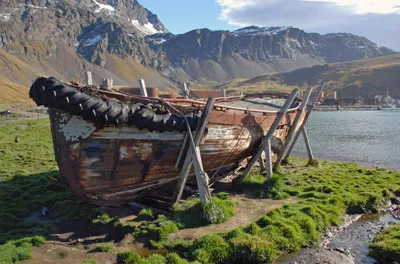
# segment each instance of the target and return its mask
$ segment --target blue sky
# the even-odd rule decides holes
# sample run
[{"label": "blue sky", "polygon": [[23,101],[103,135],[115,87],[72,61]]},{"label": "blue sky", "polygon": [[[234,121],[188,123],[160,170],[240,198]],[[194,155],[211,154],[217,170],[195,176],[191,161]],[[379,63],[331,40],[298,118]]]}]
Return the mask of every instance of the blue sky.
[{"label": "blue sky", "polygon": [[207,28],[215,30],[232,30],[238,28],[238,26],[229,25],[227,21],[219,19],[221,11],[221,6],[214,0],[138,0],[141,4],[152,12],[158,15],[159,18],[167,28],[170,31],[175,34],[183,33],[200,28]]},{"label": "blue sky", "polygon": [[143,5],[158,16],[168,30],[175,34],[184,33],[193,29],[204,28],[224,30],[231,30],[250,25],[263,26],[291,26],[303,29],[307,32],[314,32],[322,34],[329,33],[345,32],[366,37],[380,45],[400,51],[400,0],[137,0]]}]

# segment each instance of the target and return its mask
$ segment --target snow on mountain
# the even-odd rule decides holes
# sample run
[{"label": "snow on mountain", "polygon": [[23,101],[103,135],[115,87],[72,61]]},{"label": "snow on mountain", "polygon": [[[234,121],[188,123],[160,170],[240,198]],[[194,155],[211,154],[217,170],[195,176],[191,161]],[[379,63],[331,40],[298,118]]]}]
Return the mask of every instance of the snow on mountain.
[{"label": "snow on mountain", "polygon": [[285,26],[279,27],[264,27],[251,26],[243,28],[231,32],[232,34],[237,36],[242,35],[274,35],[282,31],[284,31],[291,27],[287,27]]},{"label": "snow on mountain", "polygon": [[100,35],[98,35],[85,41],[84,44],[85,47],[94,45],[95,44],[99,42],[102,38],[102,36]]},{"label": "snow on mountain", "polygon": [[97,13],[98,13],[103,9],[104,9],[108,10],[112,12],[115,12],[115,8],[109,5],[99,3],[95,0],[91,0],[100,8],[94,12]]},{"label": "snow on mountain", "polygon": [[0,14],[0,21],[6,22],[10,20],[11,13],[7,13],[3,14]]},{"label": "snow on mountain", "polygon": [[154,29],[154,25],[148,22],[143,25],[137,20],[131,20],[132,25],[138,30],[144,34],[142,35],[151,35],[159,33],[163,33],[163,31],[160,31],[155,28]]}]

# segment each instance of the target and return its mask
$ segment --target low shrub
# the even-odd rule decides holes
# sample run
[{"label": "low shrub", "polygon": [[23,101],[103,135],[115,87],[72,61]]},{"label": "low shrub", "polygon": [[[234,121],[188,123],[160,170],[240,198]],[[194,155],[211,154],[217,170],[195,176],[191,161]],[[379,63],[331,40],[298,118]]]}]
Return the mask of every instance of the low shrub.
[{"label": "low shrub", "polygon": [[153,213],[152,209],[148,208],[145,208],[143,209],[139,212],[137,220],[138,219],[140,221],[147,221],[153,219]]},{"label": "low shrub", "polygon": [[101,245],[98,245],[95,247],[95,251],[100,252],[108,252],[112,251],[113,247],[112,245],[100,244]]},{"label": "low shrub", "polygon": [[210,263],[227,263],[229,255],[230,255],[231,249],[230,245],[220,236],[216,235],[206,235],[206,236],[198,240],[195,245],[191,249],[193,258],[201,263],[207,264]]},{"label": "low shrub", "polygon": [[369,245],[369,255],[377,260],[381,263],[398,263],[400,260],[400,224],[397,224],[387,228],[381,233],[377,235]]},{"label": "low shrub", "polygon": [[117,262],[121,264],[139,264],[141,260],[141,258],[139,254],[135,252],[131,251],[124,251],[126,252],[121,252],[117,254]]},{"label": "low shrub", "polygon": [[163,215],[159,215],[157,219],[153,221],[149,222],[145,222],[138,227],[134,228],[133,235],[135,236],[146,235],[150,237],[150,240],[154,240],[154,242],[157,242],[165,240],[168,238],[168,235],[177,231],[178,231],[178,227],[174,221],[170,220],[165,216]]},{"label": "low shrub", "polygon": [[181,226],[186,228],[204,226],[211,224],[219,224],[224,222],[235,214],[234,210],[235,202],[230,200],[222,200],[214,196],[211,201],[207,203],[202,204],[199,199],[193,199],[174,205],[174,218]]},{"label": "low shrub", "polygon": [[278,256],[279,252],[273,242],[269,241],[266,237],[258,236],[253,236],[248,234],[230,240],[231,247],[230,263],[270,263]]},{"label": "low shrub", "polygon": [[96,264],[98,263],[94,260],[92,259],[89,259],[85,260],[79,263],[82,264]]}]

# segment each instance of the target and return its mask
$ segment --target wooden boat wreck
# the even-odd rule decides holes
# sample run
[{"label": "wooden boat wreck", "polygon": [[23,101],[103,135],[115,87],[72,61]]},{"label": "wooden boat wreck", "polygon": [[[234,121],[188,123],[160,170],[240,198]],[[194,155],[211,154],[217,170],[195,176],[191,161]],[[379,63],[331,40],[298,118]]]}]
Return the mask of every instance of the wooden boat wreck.
[{"label": "wooden boat wreck", "polygon": [[[31,87],[30,96],[37,104],[49,107],[52,134],[56,159],[62,176],[74,194],[92,203],[103,205],[118,205],[129,202],[137,198],[149,189],[160,188],[166,184],[170,184],[178,179],[185,159],[185,154],[188,148],[187,137],[188,131],[195,131],[206,102],[201,100],[179,99],[164,99],[133,96],[116,91],[99,90],[93,87],[81,87],[62,83],[54,78],[38,78]],[[215,102],[208,115],[208,123],[199,145],[204,171],[210,173],[229,167],[252,155],[261,144],[263,136],[267,133],[281,111],[279,111],[286,99],[287,94],[258,94],[242,97],[215,98]],[[298,130],[305,117],[305,112],[299,113],[300,99],[296,97],[273,133],[271,143],[273,152],[279,153],[290,131]],[[297,116],[297,125],[292,129]]]}]

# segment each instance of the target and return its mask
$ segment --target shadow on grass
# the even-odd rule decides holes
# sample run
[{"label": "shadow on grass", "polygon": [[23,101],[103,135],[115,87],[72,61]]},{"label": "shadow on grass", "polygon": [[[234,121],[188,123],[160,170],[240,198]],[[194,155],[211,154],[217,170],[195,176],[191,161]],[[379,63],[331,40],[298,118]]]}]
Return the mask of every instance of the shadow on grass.
[{"label": "shadow on grass", "polygon": [[[116,224],[118,219],[112,217],[98,209],[98,207],[81,201],[74,197],[65,184],[60,176],[58,171],[51,171],[36,174],[32,174],[24,176],[17,176],[12,180],[0,183],[0,246],[8,241],[12,241],[27,237],[38,236],[50,237],[50,234],[69,234],[58,240],[68,241],[93,236],[106,235],[103,242],[112,241],[118,241],[123,239],[127,233],[133,230]],[[45,206],[48,210],[46,216],[42,216],[42,210]]]}]

